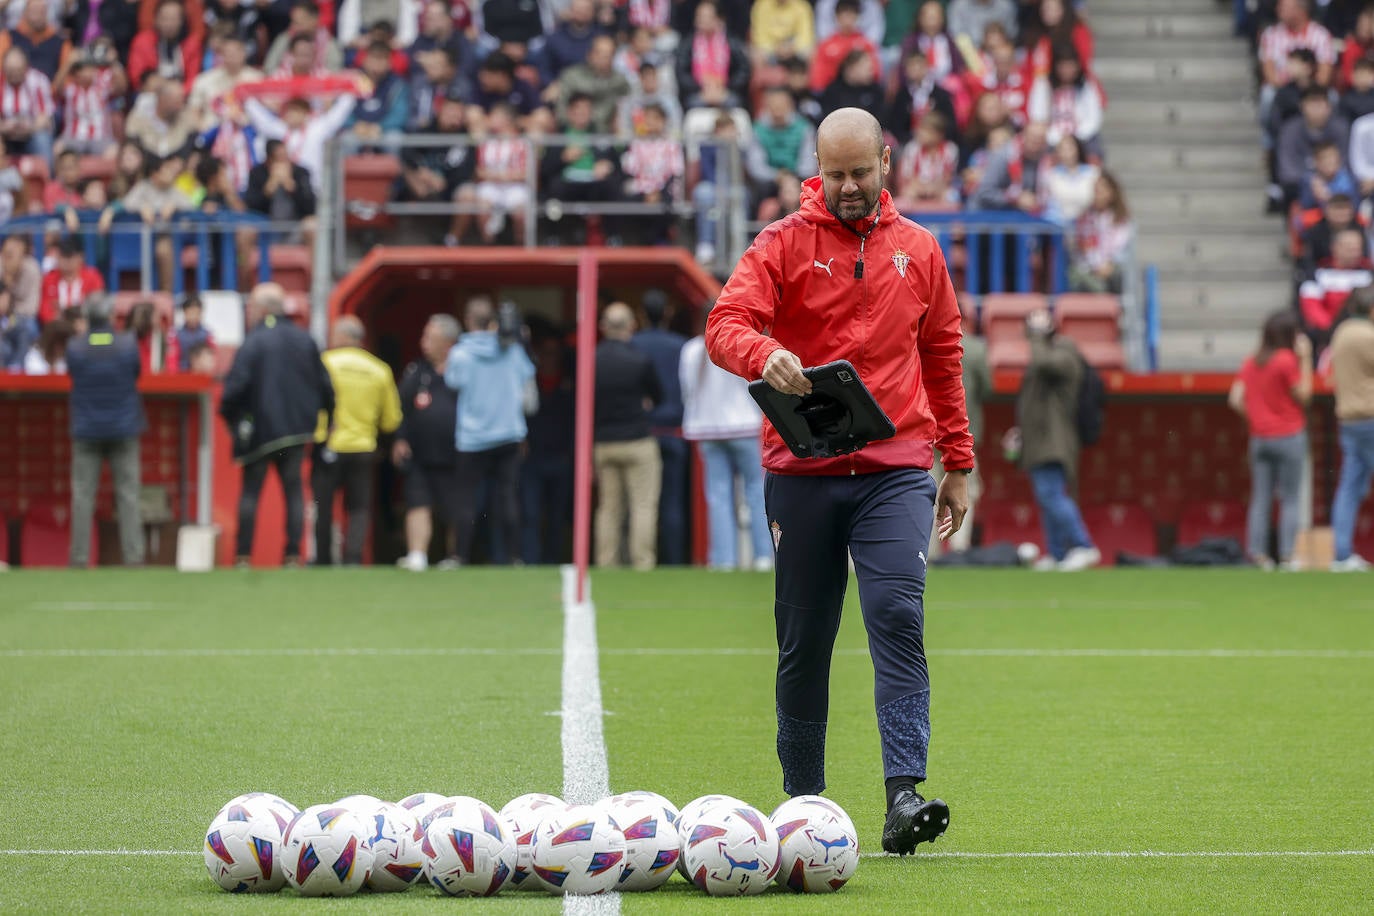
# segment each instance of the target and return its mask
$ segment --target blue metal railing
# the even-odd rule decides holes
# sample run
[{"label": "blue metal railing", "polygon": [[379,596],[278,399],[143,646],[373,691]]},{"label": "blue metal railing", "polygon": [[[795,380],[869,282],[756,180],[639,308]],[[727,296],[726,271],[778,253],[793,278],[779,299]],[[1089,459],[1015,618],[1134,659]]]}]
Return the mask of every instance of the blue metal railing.
[{"label": "blue metal railing", "polygon": [[[1057,294],[1065,291],[1068,261],[1065,227],[1056,222],[1016,211],[980,211],[924,213],[914,212],[904,214],[933,233],[948,261],[952,259],[954,243],[961,240],[965,250],[964,289],[973,294],[1012,292],[1042,292]],[[1033,262],[1039,251],[1047,251],[1046,289],[1036,290],[1034,281]],[[1012,290],[1007,289],[1007,257],[1009,241],[1012,255]],[[987,261],[987,289],[983,288],[983,261],[985,244]]]},{"label": "blue metal railing", "polygon": [[1153,372],[1158,370],[1158,353],[1160,330],[1159,285],[1158,266],[1149,263],[1144,270],[1145,302],[1146,346],[1149,370]]}]

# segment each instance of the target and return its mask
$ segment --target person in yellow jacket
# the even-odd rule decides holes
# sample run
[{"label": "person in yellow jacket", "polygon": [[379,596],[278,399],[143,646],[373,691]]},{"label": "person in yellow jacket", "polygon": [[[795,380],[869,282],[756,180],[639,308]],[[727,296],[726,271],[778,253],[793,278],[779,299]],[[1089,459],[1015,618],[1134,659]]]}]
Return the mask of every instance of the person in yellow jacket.
[{"label": "person in yellow jacket", "polygon": [[316,447],[310,476],[315,508],[315,565],[330,565],[333,561],[333,512],[336,492],[342,487],[347,521],[342,558],[344,565],[360,565],[369,522],[379,434],[395,432],[402,419],[400,399],[390,366],[362,348],[366,332],[359,318],[345,315],[336,321],[331,331],[330,348],[321,356],[334,387],[336,404],[332,432],[321,425],[316,434]]}]

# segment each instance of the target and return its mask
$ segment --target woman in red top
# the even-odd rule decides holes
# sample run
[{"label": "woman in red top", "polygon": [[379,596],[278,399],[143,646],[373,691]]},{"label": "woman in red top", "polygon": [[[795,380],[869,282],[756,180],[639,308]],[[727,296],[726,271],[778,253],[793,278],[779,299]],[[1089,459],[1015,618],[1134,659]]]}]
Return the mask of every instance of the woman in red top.
[{"label": "woman in red top", "polygon": [[1266,570],[1274,567],[1268,551],[1272,502],[1276,491],[1280,501],[1279,530],[1279,559],[1283,569],[1296,569],[1293,552],[1299,521],[1301,480],[1308,446],[1305,411],[1312,394],[1312,344],[1300,331],[1297,316],[1289,309],[1274,313],[1264,323],[1259,350],[1245,361],[1228,395],[1230,407],[1246,418],[1251,438],[1249,452],[1252,486],[1247,528],[1247,551],[1253,562]]}]

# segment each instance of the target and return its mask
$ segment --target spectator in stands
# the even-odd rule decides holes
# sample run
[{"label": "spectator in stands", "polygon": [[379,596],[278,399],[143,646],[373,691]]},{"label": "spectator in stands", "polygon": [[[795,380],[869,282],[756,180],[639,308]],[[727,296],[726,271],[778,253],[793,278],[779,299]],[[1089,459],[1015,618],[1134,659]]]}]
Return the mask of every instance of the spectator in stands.
[{"label": "spectator in stands", "polygon": [[[414,41],[418,33],[419,22],[423,14],[423,4],[416,0],[344,0],[337,7],[336,31],[340,45],[354,52],[364,52],[370,43],[379,39],[403,49]],[[384,36],[378,28],[386,29]],[[402,50],[401,56],[404,61],[405,55]]]},{"label": "spectator in stands", "polygon": [[1271,149],[1285,123],[1300,115],[1302,94],[1310,87],[1316,85],[1315,76],[1317,67],[1315,55],[1307,47],[1295,47],[1289,53],[1287,63],[1288,80],[1276,90],[1271,106],[1268,121],[1261,125],[1266,132],[1265,147]]},{"label": "spectator in stands", "polygon": [[1010,138],[1015,136],[1014,122],[1009,117],[1005,106],[1000,96],[992,92],[984,92],[975,103],[972,115],[962,133],[962,155],[964,163],[968,164],[976,154],[987,149],[992,143],[992,134],[999,128],[1007,128],[1010,132]]},{"label": "spectator in stands", "polygon": [[457,567],[455,483],[457,397],[443,380],[448,354],[460,336],[458,322],[451,314],[433,314],[423,329],[420,341],[421,358],[407,366],[399,387],[402,417],[392,448],[392,461],[404,474],[406,554],[398,562],[399,567],[414,572],[426,571],[436,515],[448,531],[445,558],[438,567],[446,570]]},{"label": "spectator in stands", "polygon": [[66,374],[66,351],[71,340],[79,331],[73,323],[63,316],[45,324],[35,343],[28,349],[23,358],[22,369],[23,374],[32,375]]},{"label": "spectator in stands", "polygon": [[948,137],[949,124],[942,115],[932,112],[920,121],[913,140],[904,147],[894,170],[894,203],[899,211],[914,210],[933,203],[959,203],[959,194],[956,184],[959,160],[958,148]]},{"label": "spectator in stands", "polygon": [[658,515],[659,543],[658,564],[679,565],[688,561],[686,542],[689,448],[682,435],[683,403],[679,378],[682,349],[687,340],[670,328],[674,312],[665,294],[660,289],[648,289],[641,304],[648,325],[630,338],[630,346],[650,358],[662,396],[647,415],[651,433],[658,443],[661,469]]},{"label": "spectator in stands", "polygon": [[518,551],[520,533],[518,491],[522,447],[527,435],[526,413],[532,410],[534,369],[515,328],[503,327],[490,297],[480,296],[468,300],[464,315],[466,331],[449,353],[444,380],[458,395],[456,434],[457,459],[456,482],[458,556],[461,563],[471,563],[479,488],[486,485],[492,513],[492,531],[499,531],[501,552],[491,550],[493,563],[508,564]]},{"label": "spectator in stands", "polygon": [[40,322],[44,323],[56,319],[64,308],[81,305],[91,294],[105,291],[105,283],[99,271],[93,267],[86,265],[83,241],[78,237],[73,236],[62,239],[58,247],[57,267],[43,276],[39,316]]},{"label": "spectator in stands", "polygon": [[[162,159],[151,159],[147,177],[134,186],[122,200],[122,206],[126,211],[138,214],[146,225],[166,223],[178,212],[196,209],[194,203],[176,184],[184,165],[182,160],[173,155]],[[171,290],[175,256],[170,236],[160,233],[154,237],[154,253],[161,289]]]},{"label": "spectator in stands", "polygon": [[573,494],[573,455],[575,414],[575,385],[573,359],[554,327],[533,334],[532,355],[536,368],[537,410],[528,417],[527,456],[521,467],[520,489],[522,508],[522,554],[525,564],[532,565],[562,562],[567,555],[566,536],[570,526]]},{"label": "spectator in stands", "polygon": [[671,206],[682,197],[682,184],[685,174],[685,156],[681,141],[666,135],[666,113],[653,104],[644,107],[644,132],[632,140],[620,163],[626,178],[624,199],[661,206],[663,213],[646,219],[648,240],[655,245],[665,243],[672,220]]},{"label": "spectator in stands", "polygon": [[536,88],[517,76],[515,62],[499,50],[488,55],[479,66],[472,102],[484,112],[489,112],[496,103],[507,103],[514,109],[518,124],[522,129],[526,127],[535,113],[544,110],[542,117],[548,118],[548,114]]},{"label": "spectator in stands", "polygon": [[[485,0],[481,5],[483,30],[485,34],[483,42],[504,45],[515,43],[527,45],[541,40],[551,22],[546,22],[546,10],[551,4],[527,1],[512,3],[501,0]],[[451,18],[446,9],[445,16]],[[455,29],[461,32],[455,22]]]},{"label": "spectator in stands", "polygon": [[460,74],[469,75],[468,65],[475,62],[475,54],[465,35],[455,27],[448,3],[443,0],[429,0],[424,6],[420,24],[420,34],[409,48],[413,71],[421,65],[423,56],[430,52],[447,52],[453,64],[454,77]]},{"label": "spectator in stands", "polygon": [[[748,511],[752,566],[759,572],[773,569],[772,545],[764,507],[760,446],[761,413],[748,390],[748,381],[715,365],[706,354],[704,335],[698,334],[682,346],[678,384],[682,393],[683,411],[682,430],[685,440],[696,443],[704,468],[704,492],[707,506],[709,570],[734,570],[740,566],[737,504],[742,500]],[[702,309],[697,330],[704,330],[705,316],[709,309]]]},{"label": "spectator in stands", "polygon": [[848,65],[850,57],[857,51],[869,56],[874,74],[880,72],[881,68],[876,45],[869,40],[859,28],[860,5],[858,0],[839,0],[835,5],[835,31],[819,43],[811,60],[810,87],[814,93],[822,93],[841,76],[842,69]]},{"label": "spectator in stands", "polygon": [[[886,27],[886,22],[883,8],[885,0],[858,0],[858,28],[875,48],[883,43]],[[839,2],[835,0],[816,0],[816,21],[815,30],[818,41],[822,42],[839,31]]]},{"label": "spectator in stands", "polygon": [[283,143],[279,140],[268,140],[265,161],[253,167],[249,174],[248,185],[243,198],[248,209],[266,216],[274,222],[299,222],[304,235],[309,236],[313,234],[316,199],[308,172],[291,160]]},{"label": "spectator in stands", "polygon": [[184,372],[191,371],[191,360],[193,352],[202,347],[209,348],[212,355],[215,347],[213,336],[210,331],[203,323],[203,304],[197,295],[189,295],[184,300],[181,307],[181,322],[174,332],[174,337],[179,358],[176,367],[178,371]]},{"label": "spectator in stands", "polygon": [[1361,59],[1374,59],[1374,5],[1365,5],[1357,15],[1353,29],[1345,38],[1335,87],[1343,93],[1353,86],[1355,67]]},{"label": "spectator in stands", "polygon": [[623,137],[631,137],[641,133],[643,126],[643,108],[649,104],[656,104],[664,111],[667,122],[667,132],[674,137],[681,136],[683,121],[683,112],[675,92],[666,91],[661,84],[660,68],[647,60],[639,66],[638,89],[620,102],[616,125],[616,133]]},{"label": "spectator in stands", "polygon": [[150,110],[135,111],[128,119],[125,130],[126,137],[138,143],[142,149],[151,154],[162,157],[176,156],[184,153],[198,133],[196,116],[186,107],[183,85],[179,80],[169,78],[161,82],[156,94],[156,106]]},{"label": "spectator in stands", "polygon": [[280,70],[292,47],[293,40],[301,35],[313,39],[311,70],[325,72],[338,72],[343,66],[342,54],[330,31],[321,22],[319,6],[312,0],[293,0],[289,7],[289,25],[286,31],[275,37],[264,60],[264,71],[271,73]]},{"label": "spectator in stands", "polygon": [[1092,206],[1079,218],[1075,226],[1069,279],[1071,288],[1076,291],[1121,293],[1124,268],[1134,236],[1134,228],[1120,184],[1111,172],[1102,169],[1095,186]]},{"label": "spectator in stands", "polygon": [[47,212],[55,212],[62,206],[80,208],[81,200],[78,185],[80,178],[80,158],[75,151],[67,150],[57,155],[52,176],[44,187],[42,198],[43,209]]},{"label": "spectator in stands", "polygon": [[15,27],[0,33],[0,56],[11,47],[18,47],[26,53],[33,68],[42,73],[50,80],[55,80],[58,74],[68,63],[72,53],[71,43],[52,22],[48,0],[24,0],[21,22]]},{"label": "spectator in stands", "polygon": [[268,72],[274,77],[280,79],[295,79],[302,80],[325,77],[331,74],[320,61],[320,56],[317,52],[318,44],[316,35],[304,33],[291,36],[287,52],[275,70]]},{"label": "spectator in stands", "polygon": [[838,77],[826,87],[819,100],[822,111],[828,114],[841,108],[854,107],[869,111],[882,111],[885,100],[884,90],[878,81],[878,72],[875,68],[875,56],[863,50],[854,50],[844,60]]},{"label": "spectator in stands", "polygon": [[541,55],[541,70],[545,86],[558,81],[567,70],[588,60],[593,41],[597,36],[605,34],[595,21],[593,0],[571,0],[566,5],[565,13],[553,31],[545,38],[543,51]]},{"label": "spectator in stands", "polygon": [[90,297],[84,304],[90,330],[70,342],[65,356],[71,381],[69,408],[72,443],[71,462],[71,534],[69,562],[72,568],[82,569],[88,567],[92,518],[102,465],[108,460],[113,481],[123,565],[141,566],[144,559],[144,538],[139,509],[140,477],[139,438],[146,426],[141,397],[137,389],[140,367],[136,345],[129,335],[116,332],[111,322],[112,300],[103,294]]},{"label": "spectator in stands", "polygon": [[776,180],[777,190],[775,194],[762,200],[758,209],[758,219],[766,224],[800,210],[800,200],[802,189],[802,179],[794,173],[784,171],[778,173]]},{"label": "spectator in stands", "polygon": [[0,284],[0,371],[17,371],[22,369],[27,355],[39,337],[39,327],[34,317],[16,313],[13,298],[8,288]]},{"label": "spectator in stands", "polygon": [[54,90],[62,101],[63,117],[63,130],[55,146],[56,152],[72,151],[82,155],[113,159],[117,148],[111,115],[115,100],[121,98],[127,90],[127,76],[117,59],[101,65],[89,52],[83,52],[71,56],[69,64],[58,75]]},{"label": "spectator in stands", "polygon": [[[729,114],[720,111],[717,115],[711,141],[701,143],[697,156],[698,176],[692,191],[693,204],[696,211],[697,244],[696,257],[700,263],[709,264],[716,260],[717,208],[729,200],[726,196],[730,189],[724,150],[733,148],[738,150],[741,172],[738,178],[740,200],[747,204],[757,196],[773,194],[781,174],[796,174],[789,169],[776,169],[769,164],[766,153],[757,137],[741,142],[737,120]],[[809,161],[810,171],[815,172],[814,153],[800,153],[798,166]]]},{"label": "spectator in stands", "polygon": [[285,291],[274,282],[257,285],[248,296],[248,334],[235,356],[224,385],[220,409],[233,441],[234,460],[244,468],[236,534],[236,567],[245,568],[250,564],[259,494],[269,467],[275,468],[284,496],[286,541],[283,562],[288,567],[300,567],[303,520],[302,466],[306,444],[312,442],[321,411],[326,412],[325,428],[333,427],[335,398],[332,383],[314,341],[307,332],[284,317]]},{"label": "spectator in stands", "polygon": [[799,58],[783,62],[784,86],[793,97],[794,103],[799,113],[814,125],[818,123],[822,116],[819,103],[809,87],[810,72],[808,64]]},{"label": "spectator in stands", "polygon": [[238,194],[246,193],[253,167],[260,163],[257,131],[252,125],[237,98],[229,93],[215,107],[220,113],[214,120],[214,125],[195,139],[194,148],[199,152],[223,163],[226,183]]},{"label": "spectator in stands", "polygon": [[[403,149],[401,156],[401,175],[398,187],[398,199],[403,201],[456,202],[471,208],[476,206],[476,196],[472,182],[476,172],[477,154],[473,147],[463,144],[448,146],[410,146]],[[468,110],[463,96],[450,96],[442,100],[435,123],[423,133],[434,135],[463,133],[465,129]],[[455,214],[444,243],[451,247],[458,244],[465,235],[474,211]]]},{"label": "spectator in stands", "polygon": [[1252,488],[1248,514],[1246,550],[1252,563],[1267,570],[1275,567],[1269,551],[1271,513],[1275,496],[1279,499],[1278,560],[1284,569],[1299,569],[1293,553],[1299,526],[1302,469],[1308,450],[1305,410],[1312,397],[1312,342],[1300,332],[1294,312],[1287,309],[1271,314],[1264,323],[1259,349],[1246,359],[1228,394],[1228,405],[1247,420],[1250,437],[1249,456]]},{"label": "spectator in stands", "polygon": [[1080,451],[1076,422],[1079,389],[1085,368],[1082,357],[1072,341],[1057,332],[1054,320],[1048,311],[1040,308],[1026,318],[1026,334],[1031,346],[1030,358],[1017,398],[1016,410],[1021,436],[1020,464],[1030,477],[1049,553],[1035,567],[1041,570],[1077,571],[1097,565],[1101,560],[1070,491],[1077,477]]},{"label": "spectator in stands", "polygon": [[565,119],[559,128],[569,141],[564,145],[549,144],[543,154],[540,166],[540,183],[546,200],[578,202],[616,200],[619,196],[616,179],[618,163],[615,151],[607,145],[590,141],[593,134],[591,121],[592,103],[589,96],[578,94],[568,100]]},{"label": "spectator in stands", "polygon": [[1354,122],[1374,111],[1374,57],[1364,57],[1355,63],[1350,87],[1342,94],[1337,111],[1339,116],[1352,124],[1352,143]]},{"label": "spectator in stands", "polygon": [[432,126],[444,99],[456,96],[466,102],[472,92],[470,84],[457,73],[457,57],[451,50],[438,49],[418,52],[417,59],[419,73],[412,79],[410,87],[412,105],[409,129],[413,131],[425,131]]},{"label": "spectator in stands", "polygon": [[699,107],[740,107],[747,104],[751,70],[747,49],[739,39],[727,33],[717,5],[711,0],[703,0],[696,6],[691,34],[684,35],[678,46],[676,68],[678,90],[684,110]]},{"label": "spectator in stands", "polygon": [[15,233],[5,237],[0,246],[0,282],[8,292],[15,315],[35,318],[39,315],[41,292],[43,283],[41,269],[37,261],[32,255],[32,241],[26,233]]},{"label": "spectator in stands", "polygon": [[1259,40],[1259,60],[1261,72],[1261,84],[1258,110],[1260,125],[1269,123],[1270,111],[1276,93],[1289,79],[1287,68],[1289,53],[1294,47],[1304,47],[1312,51],[1316,59],[1315,84],[1322,87],[1330,87],[1335,53],[1332,36],[1326,29],[1311,19],[1310,0],[1279,0],[1276,11],[1278,22],[1264,30]]},{"label": "spectator in stands", "polygon": [[136,184],[144,177],[147,169],[147,155],[136,141],[126,139],[120,144],[115,160],[115,171],[108,185],[109,196],[112,201],[119,201]]},{"label": "spectator in stands", "polygon": [[1031,122],[1025,127],[1020,136],[1001,150],[989,156],[979,184],[970,201],[970,209],[1018,209],[1025,213],[1038,214],[1043,206],[1043,173],[1048,170],[1047,125],[1042,122]]},{"label": "spectator in stands", "polygon": [[1312,158],[1313,162],[1311,170],[1307,173],[1301,187],[1300,204],[1304,209],[1323,208],[1334,194],[1344,194],[1352,197],[1358,195],[1359,191],[1356,181],[1344,164],[1342,150],[1334,144],[1327,142],[1314,146]]},{"label": "spectator in stands", "polygon": [[903,61],[917,55],[926,61],[928,73],[937,82],[952,76],[955,72],[958,55],[948,34],[944,6],[937,0],[927,0],[921,4],[917,18],[917,27],[902,44],[902,55]]},{"label": "spectator in stands", "polygon": [[616,41],[610,36],[598,35],[591,41],[586,60],[565,70],[558,79],[560,90],[558,105],[560,116],[566,117],[567,101],[576,95],[587,95],[592,101],[592,124],[595,133],[612,133],[615,127],[617,105],[630,93],[629,81],[612,67]]},{"label": "spectator in stands", "polygon": [[[1348,166],[1360,185],[1360,195],[1366,197],[1374,193],[1374,114],[1363,116],[1351,125],[1348,146]],[[1333,138],[1339,137],[1338,131],[1329,131]]]},{"label": "spectator in stands", "polygon": [[753,65],[757,67],[797,58],[808,60],[815,49],[815,12],[807,0],[754,0],[751,10],[750,44],[753,55]]},{"label": "spectator in stands", "polygon": [[130,48],[127,69],[131,85],[142,87],[146,74],[153,73],[182,84],[191,84],[199,74],[202,63],[202,39],[187,28],[185,9],[179,0],[161,0],[157,5],[153,27],[138,31]]},{"label": "spectator in stands", "polygon": [[596,348],[595,441],[593,458],[599,499],[595,521],[596,563],[604,567],[619,566],[622,553],[621,533],[629,516],[629,557],[634,569],[649,570],[655,566],[661,475],[660,448],[650,433],[649,410],[664,398],[651,358],[630,345],[635,329],[635,315],[624,302],[612,302],[603,313],[600,323],[602,339]]},{"label": "spectator in stands", "polygon": [[353,136],[367,143],[367,149],[396,148],[411,118],[409,88],[406,80],[392,69],[392,48],[384,42],[374,41],[367,46],[361,61],[361,70],[373,85],[371,94],[359,102],[350,119],[349,130]]},{"label": "spectator in stands", "polygon": [[345,126],[356,105],[357,97],[349,91],[338,96],[323,113],[314,114],[309,100],[298,96],[287,100],[279,117],[255,98],[248,98],[243,109],[260,137],[283,140],[292,160],[308,172],[314,191],[318,194],[322,183],[325,145]]},{"label": "spectator in stands", "polygon": [[27,55],[20,47],[12,46],[3,56],[1,65],[4,82],[0,96],[0,139],[4,140],[8,154],[34,155],[42,159],[45,164],[50,163],[53,142],[54,104],[50,80],[40,72],[30,67]]},{"label": "spectator in stands", "polygon": [[1100,173],[1099,167],[1085,161],[1085,147],[1079,139],[1071,134],[1061,138],[1055,150],[1054,162],[1045,175],[1046,203],[1044,217],[1067,227],[1072,227],[1093,202]]},{"label": "spectator in stands", "polygon": [[479,208],[478,222],[483,244],[492,244],[504,230],[509,219],[513,237],[518,244],[523,241],[526,222],[526,211],[530,201],[530,188],[527,182],[531,150],[528,142],[520,136],[516,123],[516,111],[508,102],[498,102],[492,107],[487,123],[487,133],[477,147],[476,180],[473,190]]},{"label": "spectator in stands", "polygon": [[1032,85],[1027,104],[1027,117],[1032,121],[1043,121],[1049,124],[1048,141],[1054,147],[1064,135],[1073,135],[1083,142],[1087,155],[1096,161],[1102,158],[1102,144],[1099,136],[1103,118],[1103,101],[1102,90],[1095,80],[1085,72],[1077,52],[1071,44],[1055,48],[1051,73],[1046,77],[1038,77]]},{"label": "spectator in stands", "polygon": [[963,36],[976,44],[981,43],[987,26],[994,23],[1000,26],[1008,36],[1014,38],[1017,34],[1017,21],[1016,8],[1011,0],[951,0],[948,7],[949,34],[957,39]]},{"label": "spectator in stands", "polygon": [[816,170],[814,151],[814,129],[808,120],[798,114],[792,94],[785,87],[774,87],[765,93],[761,112],[754,124],[754,140],[761,149],[768,167],[776,172],[784,170],[799,175],[812,175]]},{"label": "spectator in stands", "polygon": [[1354,291],[1349,300],[1349,316],[1336,331],[1331,344],[1331,378],[1335,396],[1335,412],[1340,423],[1341,471],[1331,510],[1334,545],[1333,572],[1367,571],[1371,564],[1353,550],[1353,539],[1359,508],[1367,493],[1374,470],[1374,320],[1374,287],[1366,286]]},{"label": "spectator in stands", "polygon": [[403,420],[397,388],[390,367],[363,348],[366,333],[359,318],[347,314],[335,320],[330,337],[330,348],[321,356],[336,396],[332,427],[316,429],[310,483],[315,509],[315,566],[332,566],[335,494],[342,490],[346,525],[341,558],[344,566],[361,566],[364,546],[369,532],[378,437],[395,431]]},{"label": "spectator in stands", "polygon": [[1347,194],[1333,194],[1327,202],[1321,220],[1309,227],[1301,236],[1301,251],[1299,266],[1303,274],[1309,276],[1313,274],[1317,266],[1330,260],[1333,236],[1340,230],[1357,226],[1354,199]]},{"label": "spectator in stands", "polygon": [[61,4],[60,23],[69,39],[77,46],[95,49],[101,44],[108,44],[111,58],[127,62],[133,39],[139,28],[137,14],[139,0],[111,0],[97,4],[86,0]]},{"label": "spectator in stands", "polygon": [[133,333],[139,349],[142,371],[144,375],[178,371],[181,361],[178,339],[175,334],[169,335],[164,332],[156,304],[149,300],[140,300],[131,306],[126,323],[128,330]]},{"label": "spectator in stands", "polygon": [[260,80],[264,77],[260,70],[247,65],[247,46],[243,38],[234,32],[222,38],[218,61],[216,65],[198,75],[192,84],[187,106],[197,120],[198,130],[205,131],[213,129],[223,115],[226,100],[238,86]]},{"label": "spectator in stands", "polygon": [[966,82],[978,96],[975,105],[975,117],[977,107],[988,94],[996,94],[1002,103],[1006,114],[1018,128],[1024,126],[1027,120],[1026,112],[1032,81],[1019,64],[1016,49],[1008,41],[995,44],[989,55],[990,60],[980,81],[974,73],[967,74]]},{"label": "spectator in stands", "polygon": [[951,127],[957,123],[953,99],[949,91],[941,86],[925,54],[918,50],[904,52],[901,64],[901,81],[897,87],[886,117],[881,120],[901,145],[911,140],[920,121],[929,113],[939,113]]},{"label": "spectator in stands", "polygon": [[1085,72],[1091,72],[1094,50],[1093,36],[1090,29],[1078,16],[1073,6],[1064,0],[1040,0],[1036,5],[1037,15],[1026,32],[1022,36],[1022,45],[1027,48],[1026,63],[1027,82],[1052,74],[1056,47],[1069,46],[1074,48]]},{"label": "spectator in stands", "polygon": [[1342,314],[1348,297],[1353,290],[1366,286],[1374,282],[1374,268],[1366,254],[1366,243],[1363,230],[1353,227],[1337,231],[1332,239],[1332,253],[1329,263],[1318,266],[1311,278],[1302,283],[1299,288],[1299,305],[1305,330],[1311,337],[1318,353],[1324,350]]}]

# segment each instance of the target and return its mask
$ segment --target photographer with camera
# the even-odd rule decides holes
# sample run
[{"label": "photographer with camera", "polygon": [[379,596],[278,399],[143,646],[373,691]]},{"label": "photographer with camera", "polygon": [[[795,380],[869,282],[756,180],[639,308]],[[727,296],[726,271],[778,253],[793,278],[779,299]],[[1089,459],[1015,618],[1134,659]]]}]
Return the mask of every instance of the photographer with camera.
[{"label": "photographer with camera", "polygon": [[464,320],[466,331],[449,353],[444,379],[458,394],[455,446],[458,451],[455,483],[458,562],[471,563],[479,485],[487,481],[493,533],[499,532],[488,553],[492,563],[509,564],[519,546],[518,478],[527,426],[525,416],[530,411],[535,369],[523,345],[524,332],[519,314],[512,303],[503,303],[499,312],[489,296],[473,296],[465,305]]}]

